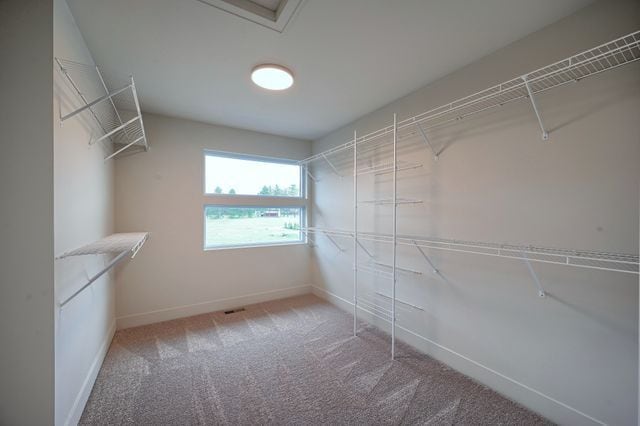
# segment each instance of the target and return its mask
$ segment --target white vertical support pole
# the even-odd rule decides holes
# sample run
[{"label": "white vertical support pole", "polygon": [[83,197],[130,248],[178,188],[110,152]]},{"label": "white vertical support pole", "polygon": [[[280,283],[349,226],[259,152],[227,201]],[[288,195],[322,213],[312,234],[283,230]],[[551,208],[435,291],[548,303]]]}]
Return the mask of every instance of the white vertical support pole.
[{"label": "white vertical support pole", "polygon": [[358,271],[357,272],[358,259],[357,255],[358,249],[358,203],[357,190],[358,186],[357,177],[357,131],[354,130],[353,166],[353,204],[354,208],[353,212],[354,230],[353,264],[353,333],[355,337],[357,334],[357,293]]},{"label": "white vertical support pole", "polygon": [[395,359],[395,338],[396,316],[396,286],[397,274],[396,270],[397,256],[397,114],[394,113],[393,118],[393,215],[392,219],[393,223],[393,246],[392,251],[393,255],[392,272],[392,313],[391,354],[392,361]]}]

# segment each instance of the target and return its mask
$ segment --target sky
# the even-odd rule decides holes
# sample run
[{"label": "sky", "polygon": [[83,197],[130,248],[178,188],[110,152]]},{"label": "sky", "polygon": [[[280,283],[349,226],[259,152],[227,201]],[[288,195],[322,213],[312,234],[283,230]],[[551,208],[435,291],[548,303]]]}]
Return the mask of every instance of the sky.
[{"label": "sky", "polygon": [[300,186],[300,167],[296,165],[265,162],[207,155],[205,159],[205,189],[207,193],[213,193],[216,187],[220,186],[225,194],[232,188],[239,194],[255,195],[259,193],[264,185],[273,187],[277,184],[281,188],[286,188],[293,184]]}]

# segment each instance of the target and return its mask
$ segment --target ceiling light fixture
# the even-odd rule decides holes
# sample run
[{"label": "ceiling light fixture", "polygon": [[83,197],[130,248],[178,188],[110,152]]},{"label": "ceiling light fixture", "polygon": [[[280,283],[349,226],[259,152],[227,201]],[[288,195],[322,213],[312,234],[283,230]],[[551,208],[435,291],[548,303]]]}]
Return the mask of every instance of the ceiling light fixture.
[{"label": "ceiling light fixture", "polygon": [[255,67],[251,73],[251,79],[256,85],[269,90],[278,91],[287,89],[293,85],[293,76],[290,70],[282,66],[273,64],[263,64]]}]

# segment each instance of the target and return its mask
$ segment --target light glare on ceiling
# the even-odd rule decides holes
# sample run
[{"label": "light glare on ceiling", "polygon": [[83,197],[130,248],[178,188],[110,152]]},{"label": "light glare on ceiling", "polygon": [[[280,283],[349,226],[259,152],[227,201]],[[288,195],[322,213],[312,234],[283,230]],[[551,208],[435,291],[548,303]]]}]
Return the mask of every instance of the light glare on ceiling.
[{"label": "light glare on ceiling", "polygon": [[252,81],[257,85],[265,89],[277,91],[287,89],[292,86],[294,81],[292,73],[286,68],[279,65],[271,64],[264,64],[256,67],[252,70],[251,77]]}]

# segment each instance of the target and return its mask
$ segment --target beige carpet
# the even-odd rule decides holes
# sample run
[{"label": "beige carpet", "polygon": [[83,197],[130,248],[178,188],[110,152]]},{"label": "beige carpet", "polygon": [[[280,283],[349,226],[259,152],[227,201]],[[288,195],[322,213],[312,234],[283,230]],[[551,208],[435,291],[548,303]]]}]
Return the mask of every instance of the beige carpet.
[{"label": "beige carpet", "polygon": [[81,419],[81,424],[192,425],[328,424],[515,425],[550,424],[546,420],[434,360],[400,344],[397,361],[390,361],[388,336],[362,323],[358,337],[352,337],[352,317],[314,296],[309,295],[245,307],[246,311],[226,315],[220,312],[117,331]]}]

